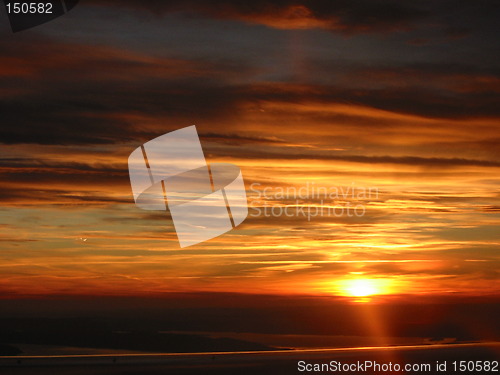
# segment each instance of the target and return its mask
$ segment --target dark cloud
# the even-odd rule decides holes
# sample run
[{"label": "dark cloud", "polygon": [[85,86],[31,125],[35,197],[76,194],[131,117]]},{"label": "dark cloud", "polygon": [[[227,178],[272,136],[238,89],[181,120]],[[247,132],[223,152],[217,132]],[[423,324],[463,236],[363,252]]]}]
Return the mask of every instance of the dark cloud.
[{"label": "dark cloud", "polygon": [[22,159],[0,159],[0,174],[4,176],[8,176],[8,181],[21,183],[25,182],[29,183],[35,180],[40,182],[42,181],[46,183],[57,182],[61,184],[68,182],[70,183],[82,177],[81,185],[92,185],[94,181],[99,181],[107,186],[116,185],[124,180],[128,181],[128,171],[126,165],[87,164],[80,162],[74,162],[69,160],[64,162],[51,162],[42,160]]},{"label": "dark cloud", "polygon": [[[104,144],[119,143],[150,138],[154,134],[137,125],[135,121],[126,117],[155,115],[172,118],[181,115],[193,120],[209,117],[216,117],[225,113],[224,108],[232,108],[231,90],[223,84],[224,80],[231,79],[231,71],[243,74],[248,71],[247,66],[221,60],[215,63],[172,59],[160,59],[109,48],[60,43],[39,37],[35,41],[21,38],[14,43],[0,42],[0,46],[11,57],[0,61],[0,66],[5,73],[0,75],[0,84],[8,93],[6,99],[1,101],[2,125],[0,129],[0,142],[8,144],[21,143],[56,144]],[[24,67],[20,70],[16,68],[20,63]]]},{"label": "dark cloud", "polygon": [[[97,164],[93,165],[69,161],[63,162],[52,162],[41,160],[10,158],[12,159],[0,159],[0,174],[2,194],[2,201],[4,205],[23,204],[31,205],[42,204],[101,204],[106,205],[133,202],[132,193],[128,193],[129,179],[127,170],[118,165],[111,165]],[[127,192],[120,196],[111,190],[116,189]]]},{"label": "dark cloud", "polygon": [[202,140],[211,142],[215,142],[234,145],[247,144],[274,144],[279,145],[285,143],[284,141],[276,138],[270,137],[258,137],[244,136],[236,134],[228,134],[208,133],[204,133],[199,135]]},{"label": "dark cloud", "polygon": [[[170,58],[166,59],[109,47],[64,43],[41,37],[30,38],[22,36],[14,42],[3,39],[0,44],[7,58],[0,60],[0,83],[4,91],[0,105],[2,120],[0,131],[0,142],[5,144],[100,145],[143,141],[177,128],[182,124],[222,124],[214,129],[202,129],[205,138],[219,142],[279,144],[279,137],[257,137],[253,135],[225,135],[219,128],[230,122],[236,124],[249,108],[258,108],[261,103],[287,103],[296,104],[316,102],[325,105],[338,103],[353,104],[426,117],[456,119],[494,117],[500,116],[498,82],[498,69],[480,69],[470,65],[452,64],[413,64],[406,66],[350,66],[326,61],[312,63],[311,69],[323,82],[305,82],[283,83],[255,81],[249,84],[243,77],[253,77],[257,69],[244,62],[227,60],[209,61]],[[379,128],[385,124],[378,118],[360,117],[353,113],[347,116],[316,111],[307,114],[307,124],[316,121]],[[158,119],[155,125],[143,125],[144,118]],[[277,127],[281,121],[277,112],[276,117]],[[338,76],[344,77],[344,83],[336,80]]]},{"label": "dark cloud", "polygon": [[418,2],[390,0],[280,0],[276,1],[258,0],[250,2],[239,0],[194,0],[179,2],[168,0],[147,0],[139,2],[131,0],[117,2],[109,0],[91,0],[96,4],[114,7],[125,7],[147,11],[156,15],[179,12],[221,19],[230,19],[282,29],[303,29],[320,28],[346,34],[373,33],[384,33],[424,29],[430,26],[439,29],[439,39],[455,40],[469,35],[477,28],[495,28],[497,18],[500,10],[495,0],[469,1],[443,0]]},{"label": "dark cloud", "polygon": [[147,10],[155,14],[161,14],[175,12],[197,13],[206,16],[222,19],[233,19],[280,28],[296,29],[318,27],[347,33],[384,32],[409,29],[413,27],[415,22],[425,18],[430,12],[426,9],[413,2],[400,2],[392,0],[378,0],[374,1],[364,0],[312,0],[308,1],[300,0],[286,0],[270,1],[262,0],[252,1],[210,0],[212,1],[194,0],[181,2],[156,0],[143,1],[139,3],[131,0],[122,1],[118,4],[114,2],[105,0],[94,0],[95,3],[113,6],[125,6],[137,9]]},{"label": "dark cloud", "polygon": [[484,206],[480,207],[480,210],[486,212],[492,212],[492,213],[496,212],[500,212],[500,206],[497,206],[491,205],[489,206]]},{"label": "dark cloud", "polygon": [[76,187],[72,190],[73,194],[69,190],[53,189],[47,188],[47,186],[35,188],[29,187],[23,187],[19,186],[11,187],[2,186],[3,195],[2,196],[2,202],[4,206],[14,206],[16,207],[29,206],[33,207],[41,205],[60,206],[70,206],[75,205],[90,206],[120,204],[129,204],[133,202],[132,196],[128,197],[114,197],[97,191],[93,192],[83,192],[75,195]]},{"label": "dark cloud", "polygon": [[[426,167],[445,167],[452,168],[452,167],[467,166],[500,167],[500,161],[480,160],[457,158],[441,158],[425,157],[403,156],[399,157],[391,156],[376,156],[354,155],[338,155],[310,153],[291,153],[287,152],[279,153],[252,151],[247,150],[238,154],[239,158],[259,159],[260,158],[284,160],[321,160],[342,161],[372,164],[398,164],[419,166]],[[234,156],[234,152],[225,154],[222,150],[218,156]]]},{"label": "dark cloud", "polygon": [[[122,84],[120,90],[108,84],[103,80],[99,82],[85,82],[68,86],[56,81],[46,92],[32,92],[0,102],[0,111],[2,115],[2,126],[0,130],[0,141],[5,144],[28,143],[70,145],[127,143],[150,139],[176,128],[181,124],[206,124],[218,121],[238,123],[242,113],[241,105],[275,102],[296,103],[318,102],[323,104],[348,103],[372,107],[394,112],[413,114],[429,117],[460,118],[493,117],[500,115],[497,96],[486,94],[468,94],[452,96],[422,89],[396,88],[381,90],[376,89],[359,91],[332,87],[311,86],[300,92],[287,85],[270,87],[266,85],[234,86],[209,86],[202,84],[185,84],[180,90],[177,83],[169,81],[145,82],[132,85]],[[347,121],[366,126],[383,126],[383,120],[365,117],[358,120],[353,112],[348,118],[326,113],[313,112],[308,115],[308,124],[317,121],[334,123]],[[272,138],[238,137],[230,136],[232,142],[252,142],[280,143]],[[163,119],[153,127],[140,126],[143,117]],[[205,138],[221,141],[223,136],[205,131]],[[281,121],[277,113],[277,125]]]}]

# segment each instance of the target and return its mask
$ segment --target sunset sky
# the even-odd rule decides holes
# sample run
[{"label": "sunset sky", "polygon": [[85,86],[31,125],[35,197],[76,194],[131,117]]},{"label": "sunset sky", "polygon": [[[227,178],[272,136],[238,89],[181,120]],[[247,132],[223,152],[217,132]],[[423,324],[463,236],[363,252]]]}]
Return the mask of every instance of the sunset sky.
[{"label": "sunset sky", "polygon": [[[167,292],[215,292],[328,295],[355,298],[367,295],[449,295],[484,296],[500,294],[500,87],[499,4],[494,1],[411,1],[369,0],[339,1],[305,0],[255,1],[122,1],[84,0],[63,18],[13,35],[4,10],[0,14],[0,298],[40,295],[149,295]],[[235,230],[204,243],[181,250],[169,213],[143,211],[134,205],[127,166],[128,155],[143,143],[159,135],[195,124],[208,162],[232,162],[241,168],[247,188],[250,217]],[[254,214],[264,205],[304,207],[307,211],[322,205],[347,204],[365,206],[364,217],[268,217]],[[259,197],[258,192],[314,186],[330,189],[377,189],[378,196],[344,199]]]}]

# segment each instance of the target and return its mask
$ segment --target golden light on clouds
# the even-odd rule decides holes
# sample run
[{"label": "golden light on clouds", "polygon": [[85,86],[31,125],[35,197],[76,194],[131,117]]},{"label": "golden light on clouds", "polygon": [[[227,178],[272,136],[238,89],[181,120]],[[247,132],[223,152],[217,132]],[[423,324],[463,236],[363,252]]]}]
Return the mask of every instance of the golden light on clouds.
[{"label": "golden light on clouds", "polygon": [[[183,16],[170,31],[163,22],[157,29],[166,33],[156,40],[142,23],[136,37],[149,43],[125,45],[113,37],[99,42],[69,36],[38,35],[38,39],[4,38],[0,43],[6,57],[1,61],[2,133],[0,228],[0,290],[4,295],[93,293],[124,294],[211,291],[250,293],[314,294],[376,300],[380,296],[463,294],[477,296],[498,293],[500,196],[498,77],[483,64],[474,68],[483,45],[466,60],[453,54],[464,49],[469,38],[454,39],[448,53],[444,47],[435,61],[435,43],[445,43],[441,35],[427,47],[408,44],[409,35],[395,35],[388,55],[375,48],[366,48],[373,40],[351,35],[350,39],[331,33],[312,34],[317,27],[331,31],[348,27],[339,15],[315,8],[310,2],[266,8],[250,13],[224,7],[222,18],[233,18],[234,24],[207,23],[203,38],[211,35],[222,44],[195,42],[204,48],[192,48],[191,22],[182,33]],[[145,212],[134,206],[126,158],[141,144],[173,130],[196,124],[208,163],[233,163],[241,167],[247,188],[249,218],[235,230],[191,249],[180,249],[169,212]],[[416,47],[423,60],[418,66],[399,56],[414,56]],[[235,35],[247,35],[238,43],[227,34],[229,26]],[[355,22],[349,31],[360,33],[363,22]],[[382,24],[370,25],[376,29],[388,26],[384,15]],[[387,30],[400,26],[401,14]],[[353,214],[345,207],[359,207]],[[328,194],[313,194],[323,188]],[[481,40],[486,44],[490,31]]]}]

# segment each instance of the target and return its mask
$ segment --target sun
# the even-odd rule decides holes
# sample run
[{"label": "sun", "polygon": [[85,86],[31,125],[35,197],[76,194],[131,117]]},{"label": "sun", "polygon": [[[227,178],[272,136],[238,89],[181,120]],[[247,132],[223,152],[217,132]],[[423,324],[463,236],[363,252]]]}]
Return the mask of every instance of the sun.
[{"label": "sun", "polygon": [[390,293],[389,282],[388,280],[375,278],[371,279],[367,278],[358,278],[354,279],[350,279],[344,280],[340,282],[339,289],[340,295],[348,297],[352,297],[359,298],[375,296]]},{"label": "sun", "polygon": [[365,279],[354,279],[356,280],[351,280],[346,284],[345,292],[351,296],[356,297],[365,297],[377,294],[378,290],[373,280]]}]

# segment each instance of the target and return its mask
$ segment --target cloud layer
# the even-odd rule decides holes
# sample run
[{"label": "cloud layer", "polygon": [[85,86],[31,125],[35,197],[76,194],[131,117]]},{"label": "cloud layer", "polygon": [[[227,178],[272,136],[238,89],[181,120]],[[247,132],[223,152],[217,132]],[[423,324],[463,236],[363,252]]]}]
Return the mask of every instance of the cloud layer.
[{"label": "cloud layer", "polygon": [[[500,148],[499,73],[494,1],[469,2],[319,1],[238,2],[234,1],[171,1],[115,2],[97,0],[83,4],[58,21],[25,33],[5,36],[0,42],[0,128],[1,244],[0,289],[4,295],[70,293],[135,294],[174,291],[211,291],[332,294],[345,295],[344,281],[359,278],[382,280],[388,294],[498,293],[498,237]],[[169,213],[140,211],[133,205],[126,162],[129,154],[143,142],[170,131],[196,123],[208,162],[233,162],[243,169],[253,215],[237,230],[193,249],[179,250]],[[262,190],[311,188],[311,183],[326,188],[376,188],[377,197],[348,199],[261,197]],[[264,215],[264,207],[290,207],[307,212],[348,203],[366,207],[364,217]]]}]

